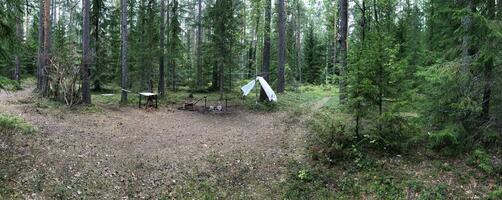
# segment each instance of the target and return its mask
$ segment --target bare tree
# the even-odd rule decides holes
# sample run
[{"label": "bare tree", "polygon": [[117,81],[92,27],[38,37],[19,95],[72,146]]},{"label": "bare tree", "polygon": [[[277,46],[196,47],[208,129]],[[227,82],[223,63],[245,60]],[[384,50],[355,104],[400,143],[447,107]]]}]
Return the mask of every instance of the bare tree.
[{"label": "bare tree", "polygon": [[196,53],[196,86],[199,90],[202,85],[202,71],[201,54],[202,34],[202,0],[198,0],[198,7],[197,22],[197,26]]},{"label": "bare tree", "polygon": [[82,76],[82,102],[85,104],[91,104],[91,96],[90,91],[89,74],[90,70],[89,66],[90,60],[90,18],[90,4],[89,0],[82,0],[83,12],[83,24],[82,43],[83,51],[81,72]]},{"label": "bare tree", "polygon": [[121,88],[122,86],[121,100],[122,104],[127,102],[127,91],[124,90],[128,88],[127,84],[128,80],[127,56],[128,40],[127,18],[128,16],[127,4],[127,0],[122,0],[120,1],[121,9],[121,60]]},{"label": "bare tree", "polygon": [[[261,70],[263,78],[267,81],[269,80],[269,76],[270,56],[270,38],[271,10],[271,0],[266,0],[265,17],[264,39],[263,56],[262,70]],[[260,100],[264,100],[268,99],[266,94],[264,90],[262,89],[261,88],[260,96]]]},{"label": "bare tree", "polygon": [[165,49],[165,40],[164,42],[165,36],[165,0],[161,0],[161,8],[160,13],[161,11],[160,33],[159,38],[160,36],[160,48],[159,67],[159,83],[158,90],[160,94],[164,94],[165,90],[165,75],[164,71],[165,67],[164,65]]},{"label": "bare tree", "polygon": [[38,20],[39,20],[38,25],[38,48],[37,69],[37,90],[40,91],[42,90],[43,74],[44,58],[43,54],[44,40],[43,22],[44,22],[43,18],[44,14],[44,8],[43,10],[44,5],[44,1],[40,1],[39,3],[39,7]]},{"label": "bare tree", "polygon": [[278,12],[278,17],[279,17],[278,21],[279,39],[279,43],[278,47],[279,51],[278,55],[279,55],[278,76],[278,81],[277,92],[280,93],[284,92],[285,86],[285,55],[285,7],[284,3],[285,4],[284,0],[279,0]]},{"label": "bare tree", "polygon": [[[15,56],[15,67],[13,75],[13,80],[18,81],[20,81],[20,67],[21,63],[20,58],[20,49],[18,49]],[[19,44],[20,47],[23,39],[23,30],[21,18],[22,15],[20,13],[19,16],[16,17],[16,34]]]},{"label": "bare tree", "polygon": [[347,98],[346,93],[346,83],[347,57],[347,53],[348,21],[348,1],[346,0],[340,0],[340,34],[339,38],[340,54],[340,64],[341,62],[340,71],[340,80],[339,82],[340,86],[339,91],[340,89],[340,101],[341,103],[345,103]]},{"label": "bare tree", "polygon": [[41,93],[45,96],[49,95],[48,94],[49,84],[48,71],[50,63],[49,57],[50,50],[50,46],[51,24],[51,17],[50,12],[51,4],[51,0],[44,0],[44,4],[43,8],[44,12],[43,17],[43,42],[44,46],[43,51],[43,65],[41,75]]}]

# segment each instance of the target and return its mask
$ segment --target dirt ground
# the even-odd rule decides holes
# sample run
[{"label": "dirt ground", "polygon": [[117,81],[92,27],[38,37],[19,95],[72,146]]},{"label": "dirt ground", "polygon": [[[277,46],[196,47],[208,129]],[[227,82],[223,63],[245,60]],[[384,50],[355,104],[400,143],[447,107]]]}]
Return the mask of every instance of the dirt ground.
[{"label": "dirt ground", "polygon": [[[37,127],[38,131],[34,136],[14,136],[13,142],[22,147],[17,149],[18,159],[25,164],[14,171],[10,179],[20,198],[35,199],[68,198],[123,198],[168,198],[197,197],[198,186],[191,183],[204,183],[215,184],[227,188],[229,193],[221,196],[240,198],[260,198],[277,192],[273,186],[282,180],[282,172],[291,159],[298,159],[296,142],[302,138],[290,132],[297,132],[301,124],[295,124],[293,129],[287,122],[288,114],[284,112],[260,113],[236,109],[227,114],[205,114],[162,107],[157,110],[147,110],[129,106],[112,106],[98,105],[96,111],[71,111],[71,109],[44,109],[37,106],[31,92],[33,88],[28,88],[14,93],[0,93],[0,112],[18,116]],[[245,193],[231,194],[238,191]]]}]

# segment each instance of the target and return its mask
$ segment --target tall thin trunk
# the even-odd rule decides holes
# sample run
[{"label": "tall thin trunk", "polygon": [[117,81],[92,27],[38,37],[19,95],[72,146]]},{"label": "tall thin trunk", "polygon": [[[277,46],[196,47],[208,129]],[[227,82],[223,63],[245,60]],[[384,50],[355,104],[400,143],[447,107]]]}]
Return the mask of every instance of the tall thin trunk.
[{"label": "tall thin trunk", "polygon": [[302,82],[302,74],[301,51],[301,17],[299,0],[297,0],[296,3],[296,12],[297,10],[296,17],[297,15],[296,20],[297,20],[296,24],[296,40],[295,44],[296,48],[296,65],[298,69],[298,73],[300,85]]},{"label": "tall thin trunk", "polygon": [[[263,59],[262,70],[261,70],[263,78],[267,81],[269,81],[269,76],[270,56],[270,38],[271,10],[271,0],[266,0],[265,17],[264,39]],[[266,100],[268,99],[266,94],[264,90],[262,88],[260,94],[260,99],[262,100]]]},{"label": "tall thin trunk", "polygon": [[[15,67],[13,75],[13,80],[18,81],[20,81],[20,67],[21,63],[20,58],[20,49],[18,48],[17,52],[16,50],[15,61]],[[16,34],[18,42],[19,42],[18,46],[19,48],[22,44],[23,36],[23,29],[22,25],[21,16],[17,16],[19,17],[16,17]]]},{"label": "tall thin trunk", "polygon": [[165,36],[165,1],[167,0],[161,0],[161,8],[160,12],[161,16],[159,42],[160,42],[159,46],[160,46],[159,68],[159,79],[158,92],[162,95],[164,94],[165,90],[165,78],[164,71],[165,67],[164,66],[165,48],[165,44],[164,40]]},{"label": "tall thin trunk", "polygon": [[83,22],[82,45],[83,49],[82,66],[81,70],[82,76],[82,102],[85,104],[91,104],[91,99],[90,88],[89,77],[90,49],[90,13],[90,4],[89,0],[84,0],[82,1],[83,11]]},{"label": "tall thin trunk", "polygon": [[51,25],[51,17],[50,12],[51,4],[51,0],[44,0],[44,29],[44,37],[43,41],[44,39],[43,45],[44,43],[43,54],[43,61],[42,76],[41,91],[43,95],[44,96],[48,96],[49,86],[49,76],[48,72],[50,63],[50,47]]},{"label": "tall thin trunk", "polygon": [[202,0],[198,0],[198,6],[197,23],[196,50],[196,88],[199,89],[202,87],[202,70],[201,55],[202,33]]},{"label": "tall thin trunk", "polygon": [[335,4],[334,8],[337,9],[334,13],[333,24],[334,28],[333,53],[333,68],[334,72],[336,70],[337,58],[337,50],[338,32],[338,19],[339,7],[335,0]]},{"label": "tall thin trunk", "polygon": [[40,0],[39,5],[39,11],[38,16],[39,20],[38,25],[38,49],[37,70],[37,90],[40,91],[42,90],[43,74],[43,67],[45,64],[44,57],[43,53],[44,53],[43,49],[44,45],[44,32],[43,28],[44,18],[44,2]]},{"label": "tall thin trunk", "polygon": [[122,86],[121,100],[122,104],[127,102],[127,91],[123,90],[128,88],[128,68],[127,64],[128,44],[128,30],[127,25],[128,15],[127,4],[127,0],[122,0],[120,1],[121,7],[121,88]]},{"label": "tall thin trunk", "polygon": [[278,13],[279,20],[278,21],[279,39],[279,43],[278,47],[279,51],[278,56],[279,54],[278,73],[278,81],[277,92],[280,93],[284,92],[285,88],[285,64],[286,60],[285,55],[285,33],[286,35],[285,28],[285,8],[284,10],[285,5],[284,0],[279,0]]},{"label": "tall thin trunk", "polygon": [[93,84],[95,90],[101,90],[101,85],[100,74],[97,73],[102,73],[100,59],[100,43],[99,39],[100,27],[100,21],[101,9],[103,5],[103,0],[94,0],[93,4],[94,4],[92,12],[93,12],[94,18],[94,25],[94,30],[93,34],[94,38],[95,66],[96,71],[95,69],[94,76],[96,77]]},{"label": "tall thin trunk", "polygon": [[345,103],[347,99],[346,88],[346,82],[347,76],[346,78],[347,62],[347,48],[348,26],[348,1],[346,0],[340,0],[340,64],[341,62],[340,71],[340,89],[339,87],[340,93],[340,103],[344,104]]}]

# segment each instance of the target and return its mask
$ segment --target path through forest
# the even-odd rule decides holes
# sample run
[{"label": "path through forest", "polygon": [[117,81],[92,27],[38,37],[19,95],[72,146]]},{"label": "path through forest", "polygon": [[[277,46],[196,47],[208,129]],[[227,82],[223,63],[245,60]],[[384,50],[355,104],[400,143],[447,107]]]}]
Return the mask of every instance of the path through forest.
[{"label": "path through forest", "polygon": [[[31,139],[22,153],[31,156],[30,165],[16,176],[16,180],[35,180],[43,183],[44,190],[64,185],[71,195],[81,195],[85,188],[88,195],[110,197],[124,196],[135,197],[153,197],[159,195],[171,195],[181,183],[176,180],[185,181],[191,177],[208,176],[220,176],[224,179],[236,179],[231,187],[246,187],[238,190],[251,190],[253,194],[258,190],[272,190],[268,185],[278,181],[288,162],[301,146],[297,146],[297,142],[291,141],[291,132],[286,130],[288,113],[284,112],[262,113],[240,110],[224,115],[179,111],[173,108],[160,108],[156,110],[146,110],[128,106],[123,107],[98,105],[96,109],[73,111],[67,108],[45,108],[39,105],[31,93],[32,87],[13,93],[0,93],[0,112],[19,116],[39,129],[38,133]],[[320,109],[330,98],[325,98],[311,107],[311,111]],[[37,191],[28,185],[25,190],[32,195]],[[114,188],[102,194],[99,188]],[[305,126],[296,124],[298,130]],[[43,196],[47,196],[49,192],[41,192]],[[43,173],[35,169],[44,169]]]}]

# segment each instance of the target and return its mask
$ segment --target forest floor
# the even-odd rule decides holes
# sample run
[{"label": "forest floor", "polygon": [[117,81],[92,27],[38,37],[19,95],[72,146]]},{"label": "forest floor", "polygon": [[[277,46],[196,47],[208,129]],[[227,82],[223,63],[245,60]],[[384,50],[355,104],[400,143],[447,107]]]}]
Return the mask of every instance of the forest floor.
[{"label": "forest floor", "polygon": [[177,110],[186,92],[171,93],[171,98],[162,99],[159,109],[138,109],[132,96],[129,105],[119,106],[117,96],[93,94],[93,106],[68,107],[56,102],[36,97],[32,92],[33,87],[27,87],[20,91],[0,94],[0,132],[5,132],[5,123],[20,123],[2,119],[3,114],[16,116],[37,129],[34,133],[0,133],[0,199],[356,199],[473,199],[502,196],[502,151],[485,154],[482,150],[453,157],[444,156],[421,146],[404,155],[380,153],[370,151],[362,153],[355,159],[328,164],[311,160],[307,151],[309,135],[313,135],[308,126],[317,113],[339,109],[336,88],[323,86],[305,86],[298,90],[279,95],[279,102],[255,109],[254,97],[224,114],[191,112]]},{"label": "forest floor", "polygon": [[[94,107],[84,107],[72,109],[62,106],[55,106],[48,102],[35,97],[32,92],[33,88],[29,87],[20,91],[9,93],[0,93],[0,112],[20,117],[39,130],[33,135],[11,135],[1,140],[3,153],[10,153],[10,157],[2,160],[2,175],[7,185],[0,194],[26,199],[69,198],[185,198],[207,198],[206,194],[214,194],[214,186],[226,188],[214,196],[237,198],[252,198],[259,199],[277,193],[279,182],[284,181],[288,163],[302,159],[301,146],[304,142],[302,136],[305,132],[305,119],[313,115],[309,114],[301,118],[300,123],[288,123],[289,115],[286,111],[268,112],[258,112],[245,109],[233,109],[231,113],[219,114],[180,111],[174,106],[162,106],[157,109],[139,109],[134,106],[122,106],[96,103]],[[313,102],[313,106],[309,110],[313,113],[329,101],[329,96]]]}]

